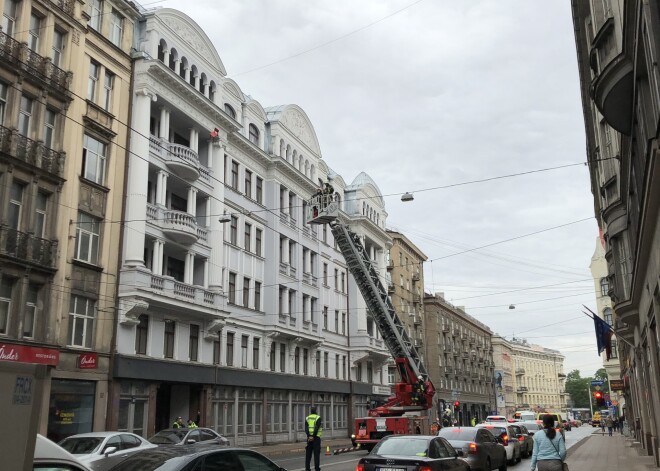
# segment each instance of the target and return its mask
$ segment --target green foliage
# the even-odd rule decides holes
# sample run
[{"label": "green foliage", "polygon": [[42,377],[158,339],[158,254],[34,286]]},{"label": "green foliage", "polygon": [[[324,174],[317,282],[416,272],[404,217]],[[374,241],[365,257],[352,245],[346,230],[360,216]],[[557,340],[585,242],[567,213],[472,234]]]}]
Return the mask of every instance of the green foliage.
[{"label": "green foliage", "polygon": [[573,407],[578,408],[589,408],[589,388],[592,378],[581,378],[579,370],[573,370],[567,374],[565,385],[565,390],[568,395],[569,393]]}]

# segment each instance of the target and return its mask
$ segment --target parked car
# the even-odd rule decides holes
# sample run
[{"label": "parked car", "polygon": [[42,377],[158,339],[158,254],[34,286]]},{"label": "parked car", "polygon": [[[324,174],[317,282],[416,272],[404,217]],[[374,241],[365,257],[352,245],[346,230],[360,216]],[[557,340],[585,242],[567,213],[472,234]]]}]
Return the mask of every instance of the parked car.
[{"label": "parked car", "polygon": [[130,457],[110,469],[113,471],[184,471],[194,470],[223,471],[235,470],[248,471],[287,471],[277,464],[259,453],[249,449],[225,447],[221,448],[213,447],[198,447],[185,445],[187,446],[159,447],[141,452]]},{"label": "parked car", "polygon": [[485,428],[491,432],[496,438],[498,438],[505,448],[509,464],[514,464],[521,461],[521,448],[520,443],[516,437],[516,434],[510,424],[498,423],[491,424],[481,424],[476,427]]},{"label": "parked car", "polygon": [[156,447],[140,436],[125,432],[93,432],[70,436],[59,442],[59,445],[93,470],[98,471],[104,471],[136,452]]},{"label": "parked car", "polygon": [[149,442],[156,445],[212,445],[229,446],[229,440],[215,432],[214,430],[207,428],[171,428],[162,430],[157,433],[148,439]]},{"label": "parked car", "polygon": [[33,471],[50,471],[55,470],[78,471],[92,471],[86,465],[82,463],[74,456],[58,445],[44,436],[37,434],[34,453],[33,466]]},{"label": "parked car", "polygon": [[521,454],[522,458],[527,458],[531,456],[533,451],[533,436],[529,434],[528,429],[520,422],[518,422],[510,425],[516,433],[516,437],[520,444],[521,448]]},{"label": "parked car", "polygon": [[507,458],[506,451],[504,447],[489,430],[483,428],[471,427],[447,427],[442,429],[438,432],[438,436],[446,439],[454,448],[457,452],[460,451],[464,454],[460,457],[469,465],[470,470],[490,471],[494,469],[501,471],[506,471],[507,467]]},{"label": "parked car", "polygon": [[469,471],[469,465],[460,458],[463,454],[461,450],[457,452],[454,448],[446,439],[435,436],[413,435],[389,435],[381,440],[368,455],[360,459],[356,467],[356,471],[383,471],[387,469],[413,471],[443,471],[447,470],[458,471]]}]

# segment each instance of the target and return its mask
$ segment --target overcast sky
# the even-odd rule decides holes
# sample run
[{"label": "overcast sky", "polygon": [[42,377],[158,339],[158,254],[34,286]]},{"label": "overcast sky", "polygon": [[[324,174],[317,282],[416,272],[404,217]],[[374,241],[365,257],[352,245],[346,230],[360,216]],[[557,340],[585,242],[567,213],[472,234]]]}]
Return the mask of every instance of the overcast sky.
[{"label": "overcast sky", "polygon": [[[583,165],[443,189],[419,190],[586,161],[585,142],[570,5],[566,1],[493,0],[279,0],[166,0],[158,5],[179,9],[197,21],[214,43],[230,77],[265,107],[294,102],[305,110],[314,125],[325,161],[349,183],[360,171],[367,171],[385,195],[413,191],[415,202],[401,203],[398,195],[387,197],[388,226],[406,234],[434,262],[426,263],[425,284],[428,292],[444,292],[446,298],[509,339],[514,335],[560,351],[565,355],[565,372],[576,369],[590,376],[603,365],[596,353],[593,323],[579,312],[583,303],[595,310],[595,296],[589,266],[597,235],[587,168]],[[544,232],[459,255],[451,254],[540,231]]]}]

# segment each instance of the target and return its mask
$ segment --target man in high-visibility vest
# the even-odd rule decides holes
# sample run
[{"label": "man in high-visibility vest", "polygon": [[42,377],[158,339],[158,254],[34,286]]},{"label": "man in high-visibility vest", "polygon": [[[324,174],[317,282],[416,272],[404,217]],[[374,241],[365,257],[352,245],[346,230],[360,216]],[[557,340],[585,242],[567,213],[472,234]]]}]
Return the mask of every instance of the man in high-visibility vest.
[{"label": "man in high-visibility vest", "polygon": [[307,437],[307,441],[305,461],[305,471],[311,471],[311,464],[312,452],[314,456],[315,471],[320,471],[320,455],[321,447],[322,425],[321,417],[317,413],[317,408],[313,406],[310,410],[310,414],[306,417],[304,426]]}]

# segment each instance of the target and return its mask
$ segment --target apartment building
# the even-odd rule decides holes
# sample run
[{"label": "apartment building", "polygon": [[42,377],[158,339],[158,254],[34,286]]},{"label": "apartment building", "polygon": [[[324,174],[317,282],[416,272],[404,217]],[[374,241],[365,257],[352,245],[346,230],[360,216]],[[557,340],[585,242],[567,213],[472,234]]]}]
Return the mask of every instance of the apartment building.
[{"label": "apartment building", "polygon": [[443,293],[430,294],[426,293],[424,299],[426,342],[439,346],[434,357],[430,348],[426,365],[431,379],[436,389],[436,403],[432,411],[436,417],[441,417],[445,409],[454,410],[452,404],[457,400],[460,404],[460,413],[454,415],[462,425],[469,425],[472,418],[481,421],[495,408],[492,336],[490,328],[465,312],[462,307],[455,306],[445,300]]},{"label": "apartment building", "polygon": [[[387,288],[396,311],[406,328],[409,335],[423,360],[427,357],[426,353],[429,348],[436,348],[435,345],[426,345],[425,340],[423,296],[424,289],[423,262],[427,260],[427,256],[408,239],[404,234],[388,229],[388,234],[392,239],[392,246],[389,252]],[[365,203],[365,211],[371,211],[369,204]]]},{"label": "apartment building", "polygon": [[548,411],[567,411],[567,398],[564,385],[566,377],[563,367],[564,356],[558,351],[534,344],[530,344],[524,339],[514,338],[508,342],[512,352],[512,369],[514,373],[513,387],[516,395],[516,410],[539,410],[544,409]]},{"label": "apartment building", "polygon": [[[607,268],[607,262],[605,256],[605,242],[601,236],[597,236],[596,240],[594,253],[591,259],[590,269],[594,280],[594,284],[596,299],[596,314],[611,326],[614,326],[614,313],[611,299],[608,294],[609,290],[609,282]],[[612,341],[611,356],[608,361],[605,351],[601,354],[603,365],[610,380],[621,380],[621,366],[619,361],[616,335],[612,335]],[[625,400],[622,391],[608,391],[610,395],[610,399],[620,412],[625,407]]]},{"label": "apartment building", "polygon": [[492,339],[495,383],[495,391],[497,414],[506,416],[512,418],[519,405],[515,388],[515,378],[514,361],[513,357],[514,353],[512,346],[506,339],[498,335],[493,335]]},{"label": "apartment building", "polygon": [[110,224],[121,219],[122,193],[131,70],[130,51],[134,19],[139,14],[132,4],[121,0],[89,2],[87,6],[75,1],[7,0],[0,2],[3,14],[0,36],[0,178],[3,190],[0,230],[0,336],[6,351],[14,351],[16,360],[51,365],[39,431],[55,440],[70,434],[104,429],[117,274],[118,246],[119,224]]},{"label": "apartment building", "polygon": [[[196,23],[180,11],[162,8],[145,12],[137,28],[132,119],[116,346],[108,427],[147,435],[169,426],[177,416],[195,417],[199,411],[201,424],[215,429],[237,444],[272,443],[305,439],[302,422],[313,403],[324,418],[324,436],[347,436],[353,417],[365,414],[370,403],[389,394],[388,354],[328,227],[306,225],[307,199],[317,190],[319,179],[331,182],[340,200],[341,216],[361,238],[378,271],[386,275],[386,253],[391,241],[385,230],[386,212],[379,188],[365,172],[349,183],[327,166],[309,116],[297,105],[264,107],[229,77],[216,49]],[[362,201],[371,201],[373,213],[362,213]]]},{"label": "apartment building", "polygon": [[626,403],[624,413],[636,439],[640,441],[645,452],[654,456],[656,465],[660,467],[660,334],[656,321],[660,306],[660,167],[658,163],[658,121],[660,117],[660,73],[658,67],[660,44],[660,6],[658,2],[610,0],[599,2],[572,0],[572,8],[586,138],[586,148],[594,200],[594,212],[605,241],[605,259],[607,263],[607,293],[613,302],[613,324],[615,329]]}]

